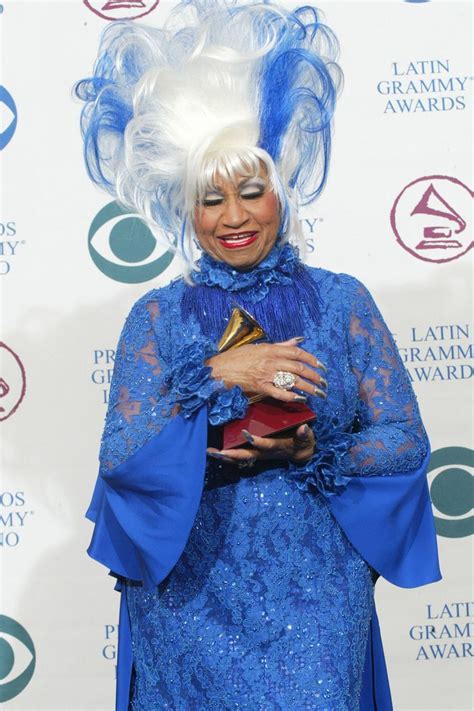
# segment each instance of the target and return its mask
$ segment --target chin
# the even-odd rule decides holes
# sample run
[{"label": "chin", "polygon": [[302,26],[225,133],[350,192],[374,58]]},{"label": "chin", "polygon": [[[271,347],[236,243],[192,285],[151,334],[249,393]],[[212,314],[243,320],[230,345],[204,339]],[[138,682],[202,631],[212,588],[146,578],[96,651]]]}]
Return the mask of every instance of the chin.
[{"label": "chin", "polygon": [[243,270],[250,269],[258,265],[269,253],[273,247],[273,244],[272,244],[263,249],[253,250],[250,252],[246,250],[224,251],[226,252],[219,251],[219,254],[210,255],[231,266]]}]

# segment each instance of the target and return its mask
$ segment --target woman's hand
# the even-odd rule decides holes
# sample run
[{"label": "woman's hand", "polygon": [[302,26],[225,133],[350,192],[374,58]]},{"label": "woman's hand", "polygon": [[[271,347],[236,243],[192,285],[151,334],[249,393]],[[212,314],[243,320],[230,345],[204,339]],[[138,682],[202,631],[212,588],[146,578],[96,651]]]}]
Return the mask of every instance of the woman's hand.
[{"label": "woman's hand", "polygon": [[296,378],[294,388],[307,393],[325,398],[326,380],[313,369],[321,369],[326,370],[325,366],[315,357],[298,346],[302,339],[295,338],[282,343],[245,345],[226,351],[209,359],[206,363],[212,370],[213,378],[223,381],[226,387],[240,386],[245,393],[258,394],[272,397],[278,400],[289,402],[304,399],[293,392],[277,388],[273,383],[273,379],[278,370],[292,373]]},{"label": "woman's hand", "polygon": [[251,446],[244,448],[237,448],[220,451],[214,448],[208,448],[207,452],[211,457],[228,462],[243,465],[250,465],[257,460],[290,460],[299,464],[309,460],[314,453],[316,444],[314,433],[308,425],[304,424],[298,427],[296,431],[291,434],[285,433],[276,437],[259,437],[251,434],[245,430],[241,430]]}]

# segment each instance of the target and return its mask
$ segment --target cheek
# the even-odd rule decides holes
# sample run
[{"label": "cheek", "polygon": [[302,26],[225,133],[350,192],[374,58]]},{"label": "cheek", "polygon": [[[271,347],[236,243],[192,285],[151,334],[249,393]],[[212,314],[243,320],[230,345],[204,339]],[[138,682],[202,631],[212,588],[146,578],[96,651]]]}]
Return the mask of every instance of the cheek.
[{"label": "cheek", "polygon": [[278,228],[280,221],[280,214],[278,200],[276,196],[273,192],[269,192],[264,197],[259,210],[259,221],[263,224]]},{"label": "cheek", "polygon": [[210,233],[212,233],[214,222],[209,214],[196,208],[193,218],[193,223],[196,235],[200,240],[203,236],[204,238]]}]

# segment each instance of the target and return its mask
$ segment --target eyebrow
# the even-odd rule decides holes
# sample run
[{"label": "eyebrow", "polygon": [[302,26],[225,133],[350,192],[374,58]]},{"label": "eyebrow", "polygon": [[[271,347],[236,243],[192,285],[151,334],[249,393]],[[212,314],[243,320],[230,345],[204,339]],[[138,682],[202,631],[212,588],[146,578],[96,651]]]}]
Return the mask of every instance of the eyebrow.
[{"label": "eyebrow", "polygon": [[264,186],[266,181],[262,178],[258,176],[254,176],[254,177],[245,178],[240,181],[239,180],[238,186],[239,188],[243,186],[243,185],[255,183],[255,184],[259,184],[260,186]]}]

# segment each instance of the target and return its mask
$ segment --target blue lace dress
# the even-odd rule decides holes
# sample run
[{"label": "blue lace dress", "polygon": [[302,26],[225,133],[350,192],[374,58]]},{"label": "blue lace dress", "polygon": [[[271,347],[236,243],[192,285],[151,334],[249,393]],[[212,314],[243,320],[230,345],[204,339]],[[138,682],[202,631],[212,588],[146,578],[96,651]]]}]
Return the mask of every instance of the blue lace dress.
[{"label": "blue lace dress", "polygon": [[[303,266],[292,247],[275,247],[265,261],[244,275],[204,254],[192,287],[180,279],[163,288],[150,291],[134,305],[120,338],[100,458],[103,471],[113,471],[165,428],[178,414],[191,421],[206,405],[209,425],[216,426],[244,414],[248,400],[237,386],[228,390],[212,379],[203,362],[214,353],[233,306],[241,303],[261,321],[272,341],[304,334],[304,347],[327,366],[328,400],[310,397],[308,403],[318,416],[313,425],[318,451],[308,463],[300,467],[284,462],[259,463],[250,470],[208,459],[203,490],[187,543],[175,566],[154,590],[128,579],[125,589],[130,621],[134,671],[130,707],[136,711],[231,711],[300,711],[307,709],[342,711],[359,709],[362,678],[373,605],[373,570],[352,545],[332,513],[330,504],[355,477],[384,477],[417,470],[426,456],[428,445],[413,391],[388,329],[366,288],[352,277]],[[175,441],[176,458],[180,456],[182,443]]]}]

